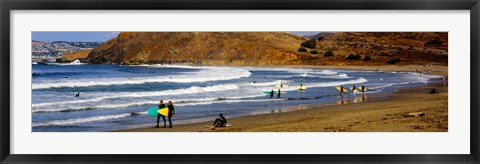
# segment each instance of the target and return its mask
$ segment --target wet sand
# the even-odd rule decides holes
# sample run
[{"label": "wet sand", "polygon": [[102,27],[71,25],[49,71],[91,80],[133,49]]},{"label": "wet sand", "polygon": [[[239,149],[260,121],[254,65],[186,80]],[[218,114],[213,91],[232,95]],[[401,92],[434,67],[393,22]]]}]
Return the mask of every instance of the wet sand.
[{"label": "wet sand", "polygon": [[[290,112],[281,112],[276,110],[269,114],[264,114],[231,118],[226,116],[231,127],[217,128],[213,130],[204,126],[209,125],[213,122],[206,122],[174,126],[173,128],[153,128],[153,119],[152,122],[152,128],[140,128],[116,131],[119,132],[448,132],[448,87],[443,86],[443,84],[430,84],[424,86],[406,89],[390,94],[367,95],[366,101],[359,103],[353,103],[353,101],[348,101],[329,104],[317,105],[292,108]],[[438,93],[434,94],[427,94],[432,89],[436,89]]]}]

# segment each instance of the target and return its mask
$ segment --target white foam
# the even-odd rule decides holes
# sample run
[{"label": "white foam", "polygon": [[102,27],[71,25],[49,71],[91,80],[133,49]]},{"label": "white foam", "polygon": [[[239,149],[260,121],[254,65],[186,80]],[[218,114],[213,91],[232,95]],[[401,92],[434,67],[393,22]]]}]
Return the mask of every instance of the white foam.
[{"label": "white foam", "polygon": [[339,73],[328,69],[325,70],[323,70],[319,72],[316,72],[316,74],[332,75]]},{"label": "white foam", "polygon": [[53,80],[35,84],[32,84],[32,89],[39,89],[60,88],[69,87],[67,88],[80,87],[104,86],[115,85],[128,85],[150,83],[168,82],[173,83],[182,83],[205,82],[212,81],[229,80],[242,78],[251,76],[250,72],[244,69],[224,67],[213,69],[213,67],[208,67],[208,68],[192,73],[187,73],[183,75],[169,76],[147,77],[121,78],[113,78],[93,79],[71,80]]},{"label": "white foam", "polygon": [[313,87],[327,87],[343,85],[351,84],[355,84],[368,82],[369,81],[363,78],[359,78],[357,79],[346,81],[329,82],[320,83],[306,84],[305,86],[312,88]]},{"label": "white foam", "polygon": [[131,113],[125,113],[123,114],[109,115],[103,116],[99,116],[84,118],[71,119],[63,120],[58,120],[43,122],[38,123],[34,123],[33,122],[32,127],[43,126],[50,126],[54,125],[57,126],[61,126],[77,124],[85,123],[90,122],[101,121],[114,119],[118,119],[127,117],[131,115]]},{"label": "white foam", "polygon": [[87,63],[82,63],[77,59],[69,63],[53,63],[53,65],[84,65]]},{"label": "white foam", "polygon": [[81,100],[70,101],[58,102],[52,102],[46,103],[32,104],[32,107],[36,107],[49,106],[63,104],[75,104],[86,103],[97,102],[102,101],[107,99],[124,98],[148,97],[171,95],[188,94],[211,92],[225,91],[239,89],[239,86],[236,84],[228,84],[224,85],[218,85],[203,87],[193,86],[188,88],[182,89],[170,90],[160,91],[138,92],[117,92],[105,94],[109,96],[96,97],[96,98]]}]

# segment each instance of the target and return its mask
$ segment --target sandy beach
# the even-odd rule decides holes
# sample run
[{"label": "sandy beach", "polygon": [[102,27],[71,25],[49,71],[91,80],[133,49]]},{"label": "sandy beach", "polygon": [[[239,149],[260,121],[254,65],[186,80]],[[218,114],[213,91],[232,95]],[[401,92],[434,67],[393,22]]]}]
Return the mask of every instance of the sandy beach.
[{"label": "sandy beach", "polygon": [[[231,127],[218,128],[214,129],[206,128],[213,122],[206,122],[173,126],[173,128],[153,128],[153,118],[152,121],[152,128],[140,128],[115,131],[118,132],[448,132],[448,87],[440,83],[405,89],[389,94],[367,95],[364,102],[358,103],[353,103],[353,100],[328,104],[305,106],[301,106],[289,109],[290,112],[276,110],[269,114],[263,114],[233,118],[227,118]],[[431,70],[430,74],[444,75],[448,75],[448,67],[444,66],[381,66],[359,67],[355,66],[347,67],[343,66],[335,69],[375,70],[378,68],[383,71],[415,72],[417,70]],[[336,68],[331,66],[320,67],[318,66],[310,66],[313,68]],[[438,93],[434,94],[427,93],[432,89],[436,89]]]}]

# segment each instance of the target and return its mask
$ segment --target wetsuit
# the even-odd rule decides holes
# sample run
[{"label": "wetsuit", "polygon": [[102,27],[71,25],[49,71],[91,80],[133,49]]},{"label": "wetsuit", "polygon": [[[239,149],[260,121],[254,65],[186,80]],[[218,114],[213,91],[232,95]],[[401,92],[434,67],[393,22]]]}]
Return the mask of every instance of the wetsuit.
[{"label": "wetsuit", "polygon": [[216,119],[214,123],[214,126],[217,127],[222,127],[226,126],[227,122],[227,119],[225,117],[221,116],[221,117]]},{"label": "wetsuit", "polygon": [[344,88],[342,85],[340,89],[340,93],[342,96]]},{"label": "wetsuit", "polygon": [[365,93],[365,87],[363,86],[361,86],[361,89],[362,93]]},{"label": "wetsuit", "polygon": [[168,114],[169,128],[172,128],[173,124],[172,126],[172,122],[171,119],[174,114],[175,114],[174,107],[173,105],[169,105],[167,106],[169,109]]},{"label": "wetsuit", "polygon": [[[164,115],[158,114],[157,117],[157,128],[159,125],[160,116],[163,120],[164,122],[164,127],[166,127],[166,120]],[[159,109],[162,109],[166,107],[165,104],[160,104],[159,107]]]},{"label": "wetsuit", "polygon": [[280,88],[278,91],[277,98],[280,98],[281,93]]},{"label": "wetsuit", "polygon": [[274,94],[274,93],[273,89],[270,93],[270,98],[273,98]]}]

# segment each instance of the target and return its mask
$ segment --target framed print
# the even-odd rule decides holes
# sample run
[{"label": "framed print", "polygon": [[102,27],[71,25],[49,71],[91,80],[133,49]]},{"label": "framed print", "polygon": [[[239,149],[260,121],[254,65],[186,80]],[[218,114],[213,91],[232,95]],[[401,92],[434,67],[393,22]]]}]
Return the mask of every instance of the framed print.
[{"label": "framed print", "polygon": [[2,163],[46,163],[59,162],[84,163],[139,162],[198,163],[219,161],[227,163],[274,162],[299,163],[305,162],[394,163],[479,163],[478,142],[478,1],[348,1],[210,1],[32,1],[2,2],[2,60],[1,157]]}]

